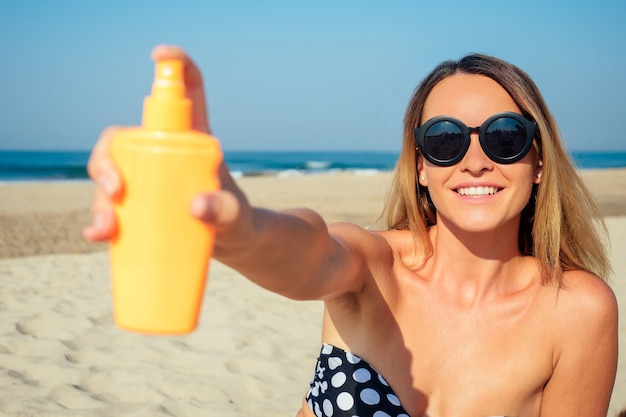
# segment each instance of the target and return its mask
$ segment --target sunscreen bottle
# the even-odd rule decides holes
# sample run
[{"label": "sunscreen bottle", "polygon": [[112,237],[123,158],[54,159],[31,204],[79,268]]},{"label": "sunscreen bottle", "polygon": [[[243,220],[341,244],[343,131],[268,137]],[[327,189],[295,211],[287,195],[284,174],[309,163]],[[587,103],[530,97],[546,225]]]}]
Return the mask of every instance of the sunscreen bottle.
[{"label": "sunscreen bottle", "polygon": [[209,260],[212,255],[215,233],[212,228],[192,217],[189,206],[195,194],[220,189],[218,170],[223,158],[219,143],[215,137],[192,129],[192,113],[191,102],[186,96],[183,74],[185,65],[179,60],[157,61],[151,95],[144,99],[142,126],[123,130],[114,137],[111,149],[113,158],[120,172],[124,187],[123,195],[113,203],[119,230],[110,243],[110,260],[115,321],[118,326],[128,330],[156,334],[183,334],[196,329],[207,277]]}]

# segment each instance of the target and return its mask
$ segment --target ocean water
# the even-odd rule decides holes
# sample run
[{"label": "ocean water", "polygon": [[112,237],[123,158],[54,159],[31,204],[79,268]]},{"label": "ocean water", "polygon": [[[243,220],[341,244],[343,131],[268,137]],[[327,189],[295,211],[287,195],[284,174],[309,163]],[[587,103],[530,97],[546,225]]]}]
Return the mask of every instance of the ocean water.
[{"label": "ocean water", "polygon": [[[392,170],[398,157],[396,152],[370,151],[351,152],[333,151],[225,151],[225,158],[234,176],[273,175],[284,176],[343,171],[372,172]],[[89,156],[89,151],[0,151],[0,182],[25,181],[51,181],[88,180],[86,166]],[[572,152],[572,158],[579,169],[597,169],[626,167],[626,150],[615,152]]]}]

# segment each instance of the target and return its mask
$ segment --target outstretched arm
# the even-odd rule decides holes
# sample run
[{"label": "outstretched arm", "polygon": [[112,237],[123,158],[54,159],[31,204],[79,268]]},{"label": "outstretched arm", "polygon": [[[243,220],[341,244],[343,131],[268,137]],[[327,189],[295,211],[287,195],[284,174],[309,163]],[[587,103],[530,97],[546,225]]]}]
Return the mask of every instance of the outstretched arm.
[{"label": "outstretched arm", "polygon": [[[272,291],[297,299],[321,299],[345,292],[358,290],[368,273],[362,250],[383,240],[356,226],[338,225],[333,227],[332,233],[318,214],[308,209],[296,209],[277,212],[251,206],[246,197],[230,175],[226,166],[222,164],[219,171],[222,190],[215,192],[197,195],[191,203],[190,209],[193,216],[215,227],[217,233],[214,254],[215,258],[240,272],[258,284]],[[111,141],[121,127],[111,127],[104,131],[95,146],[88,165],[89,174],[97,184],[93,208],[93,223],[84,229],[84,236],[91,241],[106,241],[114,235],[117,227],[113,209],[113,200],[122,193],[123,185],[110,154]],[[162,46],[153,51],[154,60],[177,58],[185,63],[185,80],[188,96],[191,100],[194,112],[193,125],[195,129],[210,133],[209,125],[200,71],[190,58],[179,48]]]}]

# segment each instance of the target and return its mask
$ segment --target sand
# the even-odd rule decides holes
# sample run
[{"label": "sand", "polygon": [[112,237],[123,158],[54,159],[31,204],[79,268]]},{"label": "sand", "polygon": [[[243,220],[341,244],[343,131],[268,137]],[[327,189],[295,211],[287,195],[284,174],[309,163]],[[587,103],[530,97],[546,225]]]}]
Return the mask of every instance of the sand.
[{"label": "sand", "polygon": [[[189,335],[176,337],[145,336],[120,330],[113,325],[106,245],[86,243],[79,230],[88,222],[93,185],[85,182],[0,184],[0,416],[216,416],[233,417],[294,416],[307,389],[319,348],[322,304],[318,302],[297,302],[285,299],[260,289],[223,265],[213,261],[198,330]],[[239,182],[254,203],[274,208],[305,206],[318,210],[328,222],[347,220],[366,226],[376,223],[390,179],[390,174],[371,175],[344,173],[284,178],[272,177],[241,178]],[[626,216],[626,170],[583,171],[583,176],[596,196],[610,231],[612,242],[611,254],[615,273],[611,283],[620,302],[620,348],[626,350]],[[614,416],[626,403],[626,356],[622,354],[609,415]]]}]

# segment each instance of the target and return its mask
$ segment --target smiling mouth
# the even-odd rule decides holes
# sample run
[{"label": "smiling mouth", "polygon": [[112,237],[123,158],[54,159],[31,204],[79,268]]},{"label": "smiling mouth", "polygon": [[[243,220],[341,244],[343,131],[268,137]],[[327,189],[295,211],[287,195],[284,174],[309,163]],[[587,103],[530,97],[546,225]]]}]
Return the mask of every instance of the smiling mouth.
[{"label": "smiling mouth", "polygon": [[495,187],[487,186],[478,186],[476,187],[464,187],[456,189],[456,191],[459,195],[464,196],[477,197],[481,197],[493,195],[500,191],[501,189]]}]

